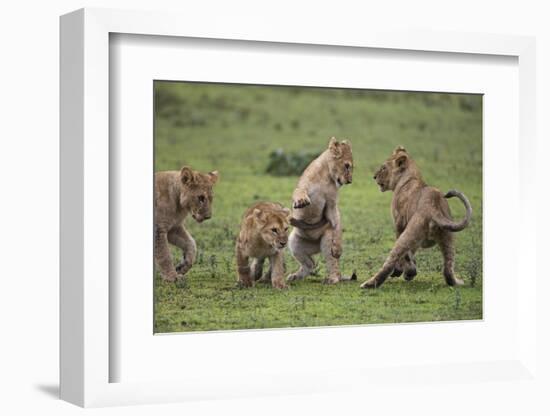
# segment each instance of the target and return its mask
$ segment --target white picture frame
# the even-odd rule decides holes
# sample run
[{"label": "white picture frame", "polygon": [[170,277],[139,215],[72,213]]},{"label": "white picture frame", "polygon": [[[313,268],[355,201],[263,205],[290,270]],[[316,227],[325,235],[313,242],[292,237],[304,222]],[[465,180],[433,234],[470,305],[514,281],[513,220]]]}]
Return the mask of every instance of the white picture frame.
[{"label": "white picture frame", "polygon": [[[536,217],[528,214],[530,206],[534,206],[534,184],[529,179],[528,168],[535,155],[535,43],[533,38],[516,36],[456,33],[402,32],[358,29],[346,31],[327,31],[312,24],[305,33],[301,28],[248,24],[235,26],[220,19],[215,26],[206,27],[189,16],[160,13],[91,9],[83,9],[61,17],[61,352],[61,398],[82,407],[179,401],[220,397],[225,398],[272,394],[315,393],[367,388],[371,391],[384,390],[378,383],[392,383],[398,378],[403,385],[427,392],[434,389],[434,382],[444,383],[453,380],[474,384],[489,380],[521,384],[538,382],[536,354],[536,295],[535,243]],[[522,272],[522,282],[516,292],[517,345],[497,361],[488,361],[424,363],[402,368],[375,367],[371,363],[366,367],[321,368],[307,372],[270,373],[260,384],[255,380],[241,380],[231,383],[232,375],[222,374],[217,381],[210,376],[135,382],[112,382],[111,365],[119,358],[110,347],[110,312],[114,307],[109,278],[112,261],[109,250],[110,204],[110,173],[114,170],[109,155],[110,34],[117,34],[216,39],[292,44],[434,52],[447,54],[494,55],[517,57],[519,72],[519,129],[518,180],[519,186],[517,263],[511,267],[510,273]],[[320,336],[319,330],[303,333],[304,338]],[[322,336],[336,336],[335,330],[323,329]],[[323,383],[323,377],[329,377],[337,382]]]}]

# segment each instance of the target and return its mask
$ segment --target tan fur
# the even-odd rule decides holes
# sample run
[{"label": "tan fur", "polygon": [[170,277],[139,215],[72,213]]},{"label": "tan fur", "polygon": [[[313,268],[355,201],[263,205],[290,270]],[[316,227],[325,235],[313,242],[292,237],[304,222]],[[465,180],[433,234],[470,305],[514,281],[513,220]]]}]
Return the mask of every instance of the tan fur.
[{"label": "tan fur", "polygon": [[[243,216],[239,235],[236,242],[236,253],[238,281],[243,287],[250,287],[256,279],[267,282],[271,281],[273,288],[283,289],[287,287],[284,280],[284,248],[287,244],[290,210],[277,203],[267,202],[259,202],[247,209]],[[270,268],[262,278],[263,264],[266,258],[270,260]],[[253,259],[250,266],[249,259]]]},{"label": "tan fur", "polygon": [[[196,257],[196,243],[183,225],[183,221],[189,213],[199,223],[211,217],[211,208],[213,197],[213,187],[218,179],[218,172],[201,173],[184,166],[180,171],[172,171],[156,172],[155,177],[155,261],[163,278],[168,281],[174,281],[179,278],[183,278],[192,266]],[[183,251],[182,262],[174,268],[168,243],[175,245]]]},{"label": "tan fur", "polygon": [[[389,190],[394,191],[391,208],[397,239],[394,246],[382,267],[372,278],[360,286],[364,288],[374,288],[380,286],[392,272],[395,277],[404,272],[406,280],[411,280],[416,274],[415,252],[420,248],[428,248],[436,244],[440,247],[444,260],[443,274],[448,285],[452,286],[464,284],[462,280],[454,276],[454,255],[453,232],[460,231],[468,225],[471,217],[471,205],[463,194],[454,190],[448,192],[445,196],[437,189],[426,184],[423,180],[419,170],[414,162],[403,147],[399,146],[377,171],[374,177],[382,192]],[[465,217],[460,223],[453,222],[449,206],[446,198],[456,196],[464,203],[467,212]]]},{"label": "tan fur", "polygon": [[[286,277],[288,281],[302,279],[310,274],[315,266],[312,255],[322,252],[327,263],[328,275],[325,282],[333,284],[343,279],[339,267],[339,259],[342,253],[342,227],[338,205],[338,191],[341,186],[352,182],[353,160],[351,145],[347,140],[340,142],[332,137],[326,150],[305,169],[293,194],[293,217],[292,224],[296,227],[292,230],[289,240],[289,247],[292,254],[300,264],[300,269]],[[319,226],[308,227],[302,224],[319,224]]]}]

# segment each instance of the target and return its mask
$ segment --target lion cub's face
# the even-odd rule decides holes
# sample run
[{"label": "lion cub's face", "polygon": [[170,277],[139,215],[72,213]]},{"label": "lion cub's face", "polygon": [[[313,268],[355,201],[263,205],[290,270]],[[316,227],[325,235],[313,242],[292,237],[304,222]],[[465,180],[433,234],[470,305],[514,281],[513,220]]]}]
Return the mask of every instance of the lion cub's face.
[{"label": "lion cub's face", "polygon": [[217,181],[219,176],[217,170],[206,174],[193,170],[188,167],[183,167],[180,172],[180,178],[182,186],[182,190],[180,200],[180,204],[187,209],[195,220],[199,223],[211,218],[212,213],[213,187]]},{"label": "lion cub's face", "polygon": [[391,155],[379,168],[375,173],[373,178],[374,178],[382,192],[389,190],[393,191],[400,179],[406,171],[407,169],[409,157],[406,151],[402,146],[398,146]]},{"label": "lion cub's face", "polygon": [[328,148],[330,156],[329,161],[329,171],[332,179],[338,188],[346,184],[352,184],[353,166],[353,159],[351,145],[349,141],[345,140],[338,142],[333,136],[330,140]]},{"label": "lion cub's face", "polygon": [[264,211],[257,208],[253,211],[256,222],[260,228],[260,234],[263,241],[277,251],[284,249],[288,242],[288,235],[290,210],[286,208],[281,207],[281,209],[272,211]]}]

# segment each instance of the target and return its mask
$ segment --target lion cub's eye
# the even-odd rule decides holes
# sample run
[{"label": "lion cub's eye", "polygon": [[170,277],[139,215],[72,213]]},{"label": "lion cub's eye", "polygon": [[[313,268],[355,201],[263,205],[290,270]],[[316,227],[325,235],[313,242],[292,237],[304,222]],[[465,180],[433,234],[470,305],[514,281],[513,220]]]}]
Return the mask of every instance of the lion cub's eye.
[{"label": "lion cub's eye", "polygon": [[200,203],[204,203],[205,201],[205,197],[204,195],[200,195],[198,198],[198,199]]},{"label": "lion cub's eye", "polygon": [[277,229],[276,228],[272,228],[271,231],[275,234],[277,234]]},{"label": "lion cub's eye", "polygon": [[285,227],[284,231],[285,233],[288,232],[289,227]]},{"label": "lion cub's eye", "polygon": [[346,169],[350,169],[351,168],[351,164],[347,162],[344,164],[344,165]]}]

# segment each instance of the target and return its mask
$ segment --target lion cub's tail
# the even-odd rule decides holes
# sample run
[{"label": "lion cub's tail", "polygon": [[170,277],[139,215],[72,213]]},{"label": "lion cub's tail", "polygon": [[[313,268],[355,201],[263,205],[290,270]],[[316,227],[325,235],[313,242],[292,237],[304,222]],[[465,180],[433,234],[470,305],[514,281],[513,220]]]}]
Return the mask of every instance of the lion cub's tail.
[{"label": "lion cub's tail", "polygon": [[471,219],[472,213],[472,207],[467,197],[462,193],[454,189],[449,191],[445,194],[445,198],[457,197],[461,200],[464,205],[466,209],[466,216],[459,222],[455,222],[441,215],[434,218],[435,222],[442,228],[450,231],[455,232],[461,231],[467,227]]}]

